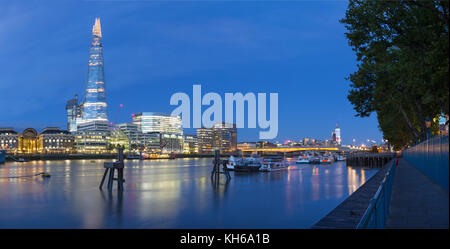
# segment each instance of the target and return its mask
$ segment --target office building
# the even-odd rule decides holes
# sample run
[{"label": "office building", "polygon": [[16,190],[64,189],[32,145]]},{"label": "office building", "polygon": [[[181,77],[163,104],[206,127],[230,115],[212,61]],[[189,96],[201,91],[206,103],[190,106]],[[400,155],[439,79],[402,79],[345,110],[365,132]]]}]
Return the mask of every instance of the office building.
[{"label": "office building", "polygon": [[78,124],[77,131],[75,134],[75,139],[76,149],[78,153],[94,154],[98,154],[102,153],[109,152],[108,143],[108,137],[110,133],[107,121],[91,121],[89,122]]},{"label": "office building", "polygon": [[77,121],[78,125],[88,122],[95,121],[108,121],[107,111],[106,94],[104,75],[104,68],[102,44],[102,37],[100,19],[96,17],[92,32],[92,39],[89,52],[88,71],[88,75],[84,99],[80,109],[82,109],[81,118]]},{"label": "office building", "polygon": [[198,140],[196,135],[186,135],[188,134],[184,135],[184,144],[183,153],[188,154],[198,153]]},{"label": "office building", "polygon": [[39,153],[70,153],[74,152],[74,136],[69,132],[65,130],[61,130],[60,128],[56,127],[48,127],[43,129],[43,131],[38,135],[37,148]]},{"label": "office building", "polygon": [[222,152],[231,152],[237,150],[237,130],[235,124],[221,123],[215,123],[212,128],[198,128],[197,131],[198,147],[199,153],[210,153],[216,150],[220,150]]},{"label": "office building", "polygon": [[178,116],[172,116],[168,114],[151,112],[141,112],[143,113],[132,114],[132,123],[137,125],[138,129],[143,133],[154,132],[158,132],[168,134],[172,134],[183,135],[182,122],[181,118]]},{"label": "office building", "polygon": [[78,96],[79,95],[75,94],[75,97],[67,102],[66,106],[67,118],[67,131],[71,132],[72,133],[76,132],[77,128],[77,119],[81,119],[81,106],[79,105]]},{"label": "office building", "polygon": [[0,149],[8,151],[9,153],[13,153],[17,152],[19,144],[19,134],[14,129],[10,128],[0,128]]}]

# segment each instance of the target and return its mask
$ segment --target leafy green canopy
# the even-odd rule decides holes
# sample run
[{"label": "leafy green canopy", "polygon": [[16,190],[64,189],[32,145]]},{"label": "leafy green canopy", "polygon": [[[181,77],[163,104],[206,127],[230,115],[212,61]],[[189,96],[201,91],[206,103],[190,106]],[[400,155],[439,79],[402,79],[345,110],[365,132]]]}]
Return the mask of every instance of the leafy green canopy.
[{"label": "leafy green canopy", "polygon": [[425,120],[428,116],[433,118],[442,113],[449,114],[449,76],[448,72],[449,64],[449,41],[448,26],[449,18],[448,1],[435,1],[429,0],[407,1],[350,0],[345,17],[340,22],[345,24],[347,31],[346,35],[350,45],[356,53],[359,69],[348,77],[351,82],[351,89],[347,97],[357,112],[356,116],[367,117],[373,112],[377,113],[379,125],[385,139],[389,141],[397,150],[411,143],[422,140],[426,137],[426,131]]}]

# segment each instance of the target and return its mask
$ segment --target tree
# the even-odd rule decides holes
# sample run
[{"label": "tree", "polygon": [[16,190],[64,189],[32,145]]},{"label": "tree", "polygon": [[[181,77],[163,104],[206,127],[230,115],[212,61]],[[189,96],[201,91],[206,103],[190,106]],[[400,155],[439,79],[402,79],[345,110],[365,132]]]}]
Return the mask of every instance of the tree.
[{"label": "tree", "polygon": [[345,17],[339,21],[345,24],[349,44],[356,53],[359,69],[347,78],[351,82],[348,98],[357,113],[356,116],[367,117],[376,111],[380,128],[384,136],[397,150],[412,142],[423,140],[426,136],[425,120],[427,116],[436,118],[440,113],[449,114],[449,101],[448,72],[449,62],[448,53],[449,47],[448,32],[449,20],[448,1],[434,1],[430,0],[402,1],[350,0]]}]

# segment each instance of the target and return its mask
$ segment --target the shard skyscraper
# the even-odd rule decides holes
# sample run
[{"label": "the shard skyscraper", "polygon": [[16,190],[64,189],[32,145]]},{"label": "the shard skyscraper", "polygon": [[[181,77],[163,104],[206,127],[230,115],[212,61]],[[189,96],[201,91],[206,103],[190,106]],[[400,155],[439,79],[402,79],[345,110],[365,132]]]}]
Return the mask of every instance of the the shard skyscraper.
[{"label": "the shard skyscraper", "polygon": [[81,123],[85,123],[93,121],[103,121],[108,122],[107,110],[106,95],[104,76],[104,67],[102,45],[102,37],[100,19],[96,17],[92,32],[92,39],[90,47],[88,66],[87,83],[84,100],[82,104],[82,114]]}]

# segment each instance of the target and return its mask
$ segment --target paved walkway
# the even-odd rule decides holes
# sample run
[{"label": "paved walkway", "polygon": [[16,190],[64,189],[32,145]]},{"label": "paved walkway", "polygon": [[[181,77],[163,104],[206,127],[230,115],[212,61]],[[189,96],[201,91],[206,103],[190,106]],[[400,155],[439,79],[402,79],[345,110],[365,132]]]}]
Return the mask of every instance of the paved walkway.
[{"label": "paved walkway", "polygon": [[404,159],[400,158],[394,181],[390,207],[390,218],[388,219],[386,228],[404,228],[408,229],[433,228],[440,228],[449,229],[449,195],[447,191],[435,183],[421,172]]}]

